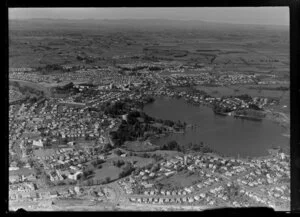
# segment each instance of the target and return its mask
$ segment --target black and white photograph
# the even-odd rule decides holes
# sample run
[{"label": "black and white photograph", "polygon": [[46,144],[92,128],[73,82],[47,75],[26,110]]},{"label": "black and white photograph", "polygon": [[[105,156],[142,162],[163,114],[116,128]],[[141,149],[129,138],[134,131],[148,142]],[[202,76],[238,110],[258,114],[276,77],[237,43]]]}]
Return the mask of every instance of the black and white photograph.
[{"label": "black and white photograph", "polygon": [[23,7],[8,8],[8,161],[8,211],[26,210],[31,211],[200,211],[221,208],[268,207],[278,211],[291,211],[290,132],[290,12],[287,6],[261,7],[84,7],[80,8],[64,7]]}]

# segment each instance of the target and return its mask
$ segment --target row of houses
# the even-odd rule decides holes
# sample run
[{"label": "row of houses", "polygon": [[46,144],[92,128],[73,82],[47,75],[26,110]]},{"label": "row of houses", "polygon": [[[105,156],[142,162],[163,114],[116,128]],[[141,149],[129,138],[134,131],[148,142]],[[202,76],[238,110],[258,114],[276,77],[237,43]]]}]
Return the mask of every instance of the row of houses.
[{"label": "row of houses", "polygon": [[[215,173],[216,167],[224,168],[223,173],[221,169],[217,172],[229,177],[243,173],[247,171],[251,168],[257,172],[251,172],[247,175],[237,179],[237,182],[242,185],[248,185],[249,187],[262,186],[268,182],[266,181],[270,178],[268,174],[263,178],[259,177],[265,173],[259,169],[262,162],[269,160],[265,159],[258,161],[250,161],[235,159],[223,159],[222,157],[201,155],[185,155],[184,157],[176,156],[175,158],[160,163],[160,169],[155,172],[150,172],[149,170],[145,170],[141,171],[138,175],[133,175],[131,179],[135,180],[127,183],[126,192],[130,191],[132,195],[132,189],[143,187],[145,189],[143,192],[144,195],[153,196],[161,195],[166,196],[174,196],[187,195],[193,192],[198,189],[200,190],[206,187],[208,187],[223,180],[219,177],[215,177],[213,174]],[[202,178],[200,182],[196,184],[182,189],[176,190],[169,190],[163,189],[159,191],[151,185],[153,179],[149,177],[157,177],[161,176],[162,171],[165,176],[171,172],[171,175],[177,172],[178,165],[186,166],[184,168],[190,168],[190,170],[197,171],[202,174]],[[211,170],[212,174],[202,171],[206,168]],[[150,185],[149,190],[144,185]],[[212,193],[217,189],[211,189]],[[249,178],[254,176],[254,179]],[[276,179],[275,181],[272,183],[276,183]],[[141,183],[146,182],[143,184]]]},{"label": "row of houses", "polygon": [[192,196],[178,197],[169,197],[171,198],[165,197],[129,197],[129,201],[133,203],[141,203],[160,204],[183,204],[202,205],[212,205],[216,204],[216,200],[204,193],[200,193],[200,194]]}]

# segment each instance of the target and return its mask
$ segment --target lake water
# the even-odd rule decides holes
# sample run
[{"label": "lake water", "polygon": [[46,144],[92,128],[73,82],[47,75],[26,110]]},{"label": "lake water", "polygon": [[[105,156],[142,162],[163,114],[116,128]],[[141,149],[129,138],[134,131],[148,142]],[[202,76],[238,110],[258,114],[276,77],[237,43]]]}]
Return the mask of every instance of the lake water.
[{"label": "lake water", "polygon": [[284,129],[275,123],[267,120],[259,121],[254,121],[239,119],[232,117],[215,115],[211,108],[203,106],[196,106],[186,103],[184,99],[177,99],[165,97],[157,97],[154,103],[149,104],[144,107],[144,112],[153,117],[177,121],[177,120],[184,121],[188,124],[196,124],[197,127],[187,129],[184,134],[172,134],[154,141],[157,144],[163,144],[174,139],[181,144],[194,143],[199,143],[202,141],[215,150],[223,154],[231,156],[239,156],[244,157],[248,156],[255,157],[268,155],[267,149],[276,146],[287,147],[290,143],[288,138],[283,136]]}]

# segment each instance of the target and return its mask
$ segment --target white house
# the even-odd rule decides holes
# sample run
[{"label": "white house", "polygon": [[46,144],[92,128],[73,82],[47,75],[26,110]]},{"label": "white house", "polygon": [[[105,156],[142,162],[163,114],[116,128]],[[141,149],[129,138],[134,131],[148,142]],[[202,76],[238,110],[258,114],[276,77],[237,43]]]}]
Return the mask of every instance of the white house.
[{"label": "white house", "polygon": [[42,139],[38,140],[33,140],[33,146],[43,147],[43,142],[40,140]]}]

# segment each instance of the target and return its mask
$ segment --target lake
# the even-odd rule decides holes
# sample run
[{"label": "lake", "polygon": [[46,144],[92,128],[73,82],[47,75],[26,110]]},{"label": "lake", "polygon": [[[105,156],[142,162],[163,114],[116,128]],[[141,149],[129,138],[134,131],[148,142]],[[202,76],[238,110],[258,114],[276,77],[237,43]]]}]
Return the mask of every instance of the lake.
[{"label": "lake", "polygon": [[163,144],[169,141],[174,140],[181,144],[196,143],[204,142],[217,151],[228,156],[255,157],[269,155],[267,150],[273,146],[287,147],[290,143],[288,138],[283,136],[284,129],[277,124],[268,120],[258,121],[254,121],[239,119],[229,116],[221,116],[214,114],[211,108],[203,106],[196,106],[186,103],[184,99],[177,99],[166,97],[157,97],[153,103],[147,104],[144,108],[144,112],[150,116],[162,119],[166,119],[176,121],[184,121],[188,124],[198,125],[196,126],[198,127],[188,128],[184,134],[172,134],[154,141],[155,144]]}]

